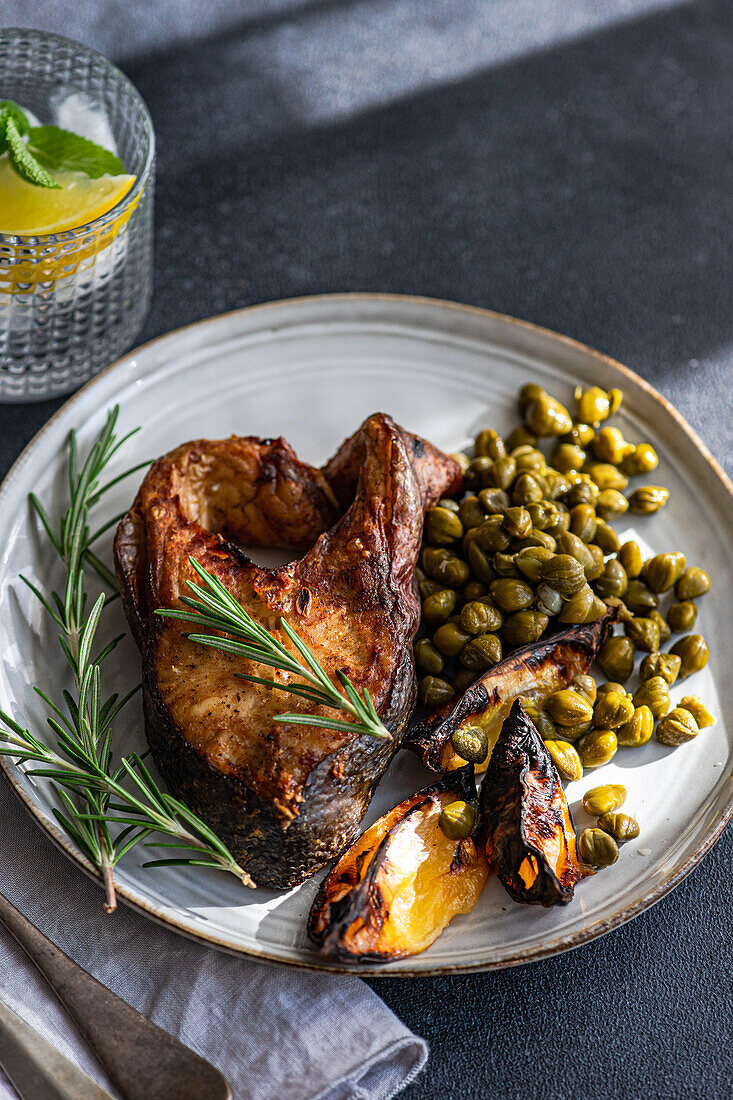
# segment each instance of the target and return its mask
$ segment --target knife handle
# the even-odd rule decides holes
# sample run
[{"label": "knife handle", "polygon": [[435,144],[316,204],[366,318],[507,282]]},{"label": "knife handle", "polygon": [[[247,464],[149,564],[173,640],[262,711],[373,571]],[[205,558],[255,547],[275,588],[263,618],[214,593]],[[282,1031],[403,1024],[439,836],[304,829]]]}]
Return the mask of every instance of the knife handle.
[{"label": "knife handle", "polygon": [[125,1100],[231,1100],[231,1089],[223,1075],[212,1065],[134,1009],[90,975],[47,938],[0,893],[0,922],[12,935],[41,973],[74,1021]]}]

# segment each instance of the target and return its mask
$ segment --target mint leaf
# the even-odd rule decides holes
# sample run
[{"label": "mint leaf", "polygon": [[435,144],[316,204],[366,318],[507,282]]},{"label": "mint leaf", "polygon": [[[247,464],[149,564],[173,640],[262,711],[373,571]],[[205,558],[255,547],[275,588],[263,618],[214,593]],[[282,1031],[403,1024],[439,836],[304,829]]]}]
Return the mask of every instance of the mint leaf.
[{"label": "mint leaf", "polygon": [[10,162],[14,170],[24,181],[36,186],[47,188],[59,189],[60,185],[54,179],[34,158],[23,140],[15,119],[6,112],[4,116],[4,136]]},{"label": "mint leaf", "polygon": [[5,122],[7,118],[11,118],[15,123],[21,136],[25,136],[28,132],[30,128],[30,124],[25,113],[19,105],[11,100],[0,100],[0,154],[4,153],[9,145],[5,136]]},{"label": "mint leaf", "polygon": [[52,171],[68,170],[82,172],[90,178],[97,178],[103,175],[117,175],[124,174],[124,167],[120,158],[97,144],[70,131],[53,126],[39,126],[30,128],[28,148],[39,164]]}]

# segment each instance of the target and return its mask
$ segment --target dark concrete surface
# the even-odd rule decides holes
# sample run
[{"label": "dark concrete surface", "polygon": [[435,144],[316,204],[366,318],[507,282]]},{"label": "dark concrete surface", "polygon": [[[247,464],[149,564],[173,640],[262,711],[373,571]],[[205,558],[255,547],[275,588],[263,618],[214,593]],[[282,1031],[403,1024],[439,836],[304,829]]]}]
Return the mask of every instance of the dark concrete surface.
[{"label": "dark concrete surface", "polygon": [[[326,0],[220,5],[165,38],[166,0],[148,6],[151,30],[116,48],[104,38],[104,19],[90,20],[87,39],[119,57],[150,105],[159,141],[156,292],[144,339],[220,311],[275,298],[328,291],[371,290],[426,294],[487,306],[567,333],[613,355],[647,378],[678,406],[726,468],[733,474],[733,296],[731,289],[733,190],[733,6],[728,1],[531,4],[523,0]],[[370,983],[405,1021],[432,1043],[430,1066],[404,1096],[480,1098],[723,1098],[733,1094],[731,923],[733,839],[729,831],[699,869],[675,892],[633,923],[574,953],[532,966],[488,975]],[[60,402],[0,408],[0,465],[2,472]],[[58,26],[66,1],[21,4],[27,25]],[[104,6],[83,0],[81,12]]]}]

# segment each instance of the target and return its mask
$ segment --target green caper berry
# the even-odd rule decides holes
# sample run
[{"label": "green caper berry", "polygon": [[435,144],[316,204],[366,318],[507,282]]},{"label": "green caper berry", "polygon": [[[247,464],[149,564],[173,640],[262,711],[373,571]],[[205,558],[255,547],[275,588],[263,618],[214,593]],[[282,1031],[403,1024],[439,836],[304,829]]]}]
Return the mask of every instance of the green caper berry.
[{"label": "green caper berry", "polygon": [[552,457],[552,464],[555,469],[562,473],[579,472],[582,468],[586,460],[586,452],[579,446],[575,444],[561,442],[554,451]]},{"label": "green caper berry", "polygon": [[554,556],[552,552],[544,547],[537,546],[524,549],[519,552],[514,559],[516,567],[523,576],[533,583],[537,583],[540,579],[544,564]]},{"label": "green caper berry", "polygon": [[604,569],[604,554],[600,546],[594,543],[590,543],[586,548],[591,560],[590,566],[585,568],[586,578],[589,582],[597,580],[602,574]]},{"label": "green caper berry", "polygon": [[597,697],[597,686],[593,676],[586,674],[577,674],[569,685],[571,689],[575,691],[588,701],[592,707]]},{"label": "green caper berry", "polygon": [[543,475],[546,486],[546,498],[555,502],[559,501],[568,492],[571,487],[569,479],[559,471],[548,468]]},{"label": "green caper berry", "polygon": [[628,694],[627,690],[622,683],[614,681],[608,681],[597,687],[597,695],[600,696],[609,692],[614,691],[622,695]]},{"label": "green caper berry", "polygon": [[528,402],[523,412],[525,422],[531,431],[540,438],[563,435],[572,429],[572,419],[563,405],[544,391]]},{"label": "green caper berry", "polygon": [[506,620],[502,629],[505,640],[513,647],[529,644],[538,640],[544,632],[549,622],[548,616],[538,611],[522,610],[510,615]]},{"label": "green caper berry", "polygon": [[571,486],[565,495],[564,502],[568,508],[573,508],[582,504],[586,504],[594,507],[599,497],[599,492],[598,488],[592,480],[585,475],[581,475]]},{"label": "green caper berry", "polygon": [[486,595],[488,591],[487,586],[480,582],[475,580],[469,580],[464,586],[461,592],[461,598],[466,603],[477,601]]},{"label": "green caper berry", "polygon": [[486,456],[480,456],[471,459],[469,466],[464,475],[464,484],[467,488],[474,489],[478,489],[490,483],[490,472],[494,462]]},{"label": "green caper berry", "polygon": [[474,600],[464,605],[461,611],[460,620],[461,628],[471,635],[480,635],[496,628],[501,625],[502,617],[499,612],[497,624],[497,609],[479,600]]},{"label": "green caper berry", "polygon": [[672,631],[666,620],[662,616],[655,608],[649,612],[648,617],[650,619],[658,625],[660,634],[660,645],[667,641],[671,636]]},{"label": "green caper berry", "polygon": [[464,667],[479,671],[484,671],[500,661],[502,656],[502,646],[499,637],[492,633],[485,633],[469,641],[460,652],[459,660]]},{"label": "green caper berry", "polygon": [[663,487],[650,485],[636,489],[628,498],[630,510],[635,514],[644,515],[650,515],[655,513],[665,506],[669,498],[669,491]]},{"label": "green caper berry", "polygon": [[448,587],[455,589],[461,588],[469,579],[470,571],[467,564],[456,556],[451,556],[437,563],[431,572],[434,579],[441,581]]},{"label": "green caper berry", "polygon": [[551,617],[558,615],[562,609],[563,605],[563,597],[554,588],[542,582],[537,588],[535,605],[537,610]]},{"label": "green caper berry", "polygon": [[610,597],[623,597],[628,585],[628,579],[625,571],[619,560],[611,559],[605,563],[603,573],[594,583],[594,589],[597,595],[603,599]]},{"label": "green caper berry", "polygon": [[426,675],[418,683],[418,699],[422,705],[435,708],[447,703],[454,696],[454,689],[450,683],[434,675]]},{"label": "green caper berry", "polygon": [[586,574],[586,581],[588,578],[588,570],[592,571],[594,567],[594,559],[586,544],[576,535],[569,531],[557,538],[557,549],[559,553],[567,554],[575,558],[580,562],[583,567]]},{"label": "green caper berry", "polygon": [[641,682],[632,697],[636,707],[647,706],[651,711],[655,719],[659,720],[667,714],[670,704],[669,686],[662,676],[658,675]]},{"label": "green caper berry", "polygon": [[532,528],[532,519],[528,510],[520,506],[512,506],[506,510],[503,516],[503,526],[508,535],[512,537],[521,538],[525,537]]},{"label": "green caper berry", "polygon": [[539,710],[531,719],[543,741],[545,741],[558,738],[558,734],[554,724],[548,715],[543,710]]},{"label": "green caper berry", "polygon": [[415,643],[415,655],[417,663],[429,673],[436,675],[442,672],[444,667],[444,660],[443,656],[437,649],[430,640],[426,638],[422,638]]},{"label": "green caper berry", "polygon": [[631,676],[634,666],[634,646],[630,639],[620,636],[610,636],[602,645],[597,655],[597,661],[606,676],[618,682],[624,683]]},{"label": "green caper berry", "polygon": [[484,550],[490,552],[504,551],[509,545],[510,537],[503,525],[503,516],[489,516],[475,531],[475,542]]},{"label": "green caper berry", "polygon": [[686,560],[683,553],[662,553],[654,556],[647,562],[646,573],[646,584],[655,593],[667,592],[683,574],[686,567]]},{"label": "green caper berry", "polygon": [[610,395],[621,391],[612,391],[606,392],[597,386],[592,386],[585,389],[579,385],[575,391],[575,395],[577,418],[581,422],[589,424],[597,424],[611,416],[612,404],[615,398]]},{"label": "green caper berry", "polygon": [[468,725],[455,730],[451,736],[451,744],[454,751],[460,758],[470,763],[477,764],[483,763],[488,754],[489,748],[488,736],[481,727]]},{"label": "green caper berry", "polygon": [[615,840],[617,844],[621,845],[631,840],[638,838],[640,832],[638,823],[632,816],[622,813],[611,813],[602,814],[598,820],[598,826]]},{"label": "green caper berry", "polygon": [[463,499],[459,507],[459,516],[463,525],[466,530],[474,528],[480,525],[487,516],[478,498],[474,494]]},{"label": "green caper berry", "polygon": [[625,496],[616,489],[604,489],[599,495],[596,505],[596,510],[599,516],[605,521],[617,518],[625,514],[628,510],[628,502]]},{"label": "green caper berry", "polygon": [[458,501],[452,498],[441,498],[438,502],[437,507],[441,507],[458,514],[460,506]]},{"label": "green caper berry", "polygon": [[550,535],[557,540],[558,536],[569,531],[570,523],[570,515],[568,510],[562,511],[558,510],[551,524],[545,528],[546,533]]},{"label": "green caper berry", "polygon": [[494,575],[489,554],[484,550],[475,542],[470,542],[467,552],[469,565],[476,579],[483,583],[489,585],[494,578]]},{"label": "green caper berry", "polygon": [[590,504],[579,504],[571,508],[570,515],[570,532],[586,543],[592,542],[596,531],[597,519],[595,510]]},{"label": "green caper berry", "polygon": [[634,579],[639,577],[643,563],[642,555],[637,543],[633,540],[629,540],[622,545],[618,552],[618,558],[625,570],[629,579]]},{"label": "green caper berry", "polygon": [[554,552],[556,548],[556,540],[546,532],[533,528],[525,539],[519,540],[513,540],[511,547],[517,551],[537,546],[548,550]]},{"label": "green caper berry", "polygon": [[624,623],[625,632],[636,648],[648,652],[655,652],[659,650],[660,633],[658,624],[648,617],[636,617]]},{"label": "green caper berry", "polygon": [[527,505],[531,503],[536,503],[542,500],[544,495],[539,482],[533,474],[523,473],[517,479],[512,490],[512,501],[514,505]]},{"label": "green caper berry", "polygon": [[502,611],[507,612],[513,612],[523,610],[530,607],[534,600],[534,591],[525,581],[508,578],[493,581],[490,586],[490,594]]},{"label": "green caper berry", "polygon": [[430,595],[423,601],[422,612],[423,619],[429,623],[435,623],[446,622],[453,613],[456,603],[456,593],[451,589],[442,589]]},{"label": "green caper berry", "polygon": [[532,503],[528,505],[527,510],[531,523],[531,528],[541,531],[547,531],[554,523],[558,515],[558,511],[554,503],[549,501],[544,500],[539,503]]},{"label": "green caper berry", "polygon": [[614,730],[633,719],[635,707],[634,703],[628,695],[615,692],[606,692],[597,700],[593,715],[593,720],[596,727],[606,729]]},{"label": "green caper berry", "polygon": [[618,491],[624,490],[628,485],[628,478],[614,466],[608,463],[593,463],[586,466],[586,471],[601,491],[609,489],[614,489]]},{"label": "green caper berry", "polygon": [[505,441],[506,447],[509,452],[522,445],[536,446],[538,438],[523,425],[519,425],[510,432]]},{"label": "green caper berry", "polygon": [[502,514],[510,505],[509,497],[505,490],[494,487],[488,487],[481,490],[478,496],[480,504],[489,515]]},{"label": "green caper berry", "polygon": [[629,610],[635,615],[644,615],[649,611],[658,607],[659,597],[649,589],[645,583],[639,579],[631,579],[628,584],[624,597],[624,601]]},{"label": "green caper berry", "polygon": [[681,659],[678,655],[670,653],[651,653],[642,660],[640,668],[640,678],[642,682],[647,681],[659,675],[670,687],[674,684],[679,674],[681,666]]},{"label": "green caper berry", "polygon": [[515,563],[515,555],[511,553],[498,552],[493,555],[492,562],[493,569],[497,578],[511,578],[518,579],[520,574]]},{"label": "green caper berry", "polygon": [[586,450],[595,438],[595,429],[586,423],[575,421],[570,432],[561,437],[561,441],[571,443]]},{"label": "green caper berry", "polygon": [[695,738],[699,732],[699,727],[692,713],[687,709],[680,707],[676,707],[659,721],[656,731],[656,737],[659,742],[668,746],[678,746]]},{"label": "green caper berry", "polygon": [[578,744],[578,750],[584,766],[590,768],[599,767],[609,762],[616,753],[618,746],[616,734],[611,729],[592,729],[582,737]]},{"label": "green caper berry", "polygon": [[602,519],[598,519],[593,542],[600,547],[604,555],[616,554],[620,548],[620,541],[616,532],[613,528]]},{"label": "green caper berry", "polygon": [[470,465],[470,459],[468,455],[463,452],[456,452],[449,455],[459,466],[461,474],[465,475]]},{"label": "green caper berry", "polygon": [[471,636],[460,628],[456,623],[448,622],[438,628],[433,637],[433,642],[443,655],[450,657],[457,656],[469,641]]},{"label": "green caper berry", "polygon": [[669,608],[667,614],[667,621],[671,630],[676,633],[682,633],[690,630],[694,627],[697,616],[697,609],[695,603],[689,600],[672,604]]},{"label": "green caper berry", "polygon": [[595,621],[606,613],[607,607],[595,594],[587,583],[585,587],[565,602],[558,617],[558,622],[570,624],[581,624]]},{"label": "green caper berry", "polygon": [[606,867],[615,863],[619,856],[618,846],[614,838],[600,828],[590,828],[584,830],[581,834],[578,841],[578,851],[582,860],[586,863],[598,868]]},{"label": "green caper berry", "polygon": [[565,688],[553,693],[545,700],[544,708],[556,724],[565,727],[575,727],[593,719],[593,707],[583,695],[569,688]]},{"label": "green caper berry", "polygon": [[585,587],[586,583],[585,576],[582,564],[574,557],[568,554],[554,554],[541,568],[541,579],[557,591],[566,599],[573,597]]},{"label": "green caper berry", "polygon": [[689,634],[681,638],[672,647],[670,652],[677,655],[681,658],[680,678],[684,678],[702,669],[708,663],[709,651],[707,644],[703,636],[699,634]]},{"label": "green caper berry", "polygon": [[624,804],[628,793],[626,787],[620,784],[606,784],[588,790],[583,797],[582,803],[584,811],[590,816],[598,817],[605,813],[617,810]]},{"label": "green caper berry", "polygon": [[441,812],[438,823],[441,830],[448,839],[455,840],[462,840],[470,836],[474,828],[476,819],[476,811],[471,804],[462,800],[456,800],[445,807]]},{"label": "green caper berry", "polygon": [[492,487],[506,490],[512,483],[516,475],[516,461],[508,455],[504,457],[494,460],[486,470],[482,477],[482,485],[485,487]]},{"label": "green caper berry", "polygon": [[491,429],[484,429],[475,437],[474,448],[476,456],[487,456],[493,460],[505,457],[506,453],[506,449],[504,441],[496,432]]},{"label": "green caper berry", "polygon": [[524,472],[534,473],[537,472],[541,473],[546,467],[546,462],[543,453],[534,447],[527,445],[523,445],[514,449],[511,454],[517,465],[517,474]]},{"label": "green caper berry", "polygon": [[703,570],[697,567],[689,567],[677,581],[675,587],[675,595],[679,601],[683,601],[698,598],[708,592],[711,586],[710,576]]},{"label": "green caper berry", "polygon": [[677,706],[690,712],[695,720],[700,729],[708,727],[715,723],[715,719],[697,696],[684,696]]},{"label": "green caper berry", "polygon": [[638,747],[647,743],[652,737],[654,726],[654,718],[648,706],[644,705],[635,708],[632,718],[618,728],[616,732],[619,745],[627,747]]},{"label": "green caper berry", "polygon": [[651,445],[642,443],[637,445],[622,458],[622,468],[625,474],[631,477],[639,476],[652,472],[658,465],[659,460],[655,450]]},{"label": "green caper berry", "polygon": [[421,559],[422,566],[426,574],[434,579],[439,579],[435,577],[434,571],[441,563],[456,556],[448,550],[430,547],[425,547],[422,552]]},{"label": "green caper berry", "polygon": [[605,426],[598,431],[593,441],[593,454],[601,462],[619,466],[624,456],[634,447],[624,439],[620,430],[615,427]]},{"label": "green caper berry", "polygon": [[430,578],[426,578],[419,581],[419,588],[421,596],[424,599],[437,592],[443,590],[444,586],[438,582]]},{"label": "green caper berry", "polygon": [[545,740],[545,746],[553,761],[558,772],[562,778],[571,781],[579,780],[583,775],[583,766],[579,754],[572,744],[564,740]]},{"label": "green caper berry", "polygon": [[517,405],[520,416],[523,416],[527,408],[531,402],[537,400],[546,395],[546,391],[538,385],[533,383],[527,383],[522,386],[518,393]]}]

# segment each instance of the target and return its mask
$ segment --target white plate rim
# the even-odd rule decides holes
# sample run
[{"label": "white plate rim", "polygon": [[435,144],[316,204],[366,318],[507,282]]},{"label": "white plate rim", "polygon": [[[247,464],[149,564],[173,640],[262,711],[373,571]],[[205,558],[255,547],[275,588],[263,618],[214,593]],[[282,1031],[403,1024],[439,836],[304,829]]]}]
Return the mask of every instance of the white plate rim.
[{"label": "white plate rim", "polygon": [[[49,418],[12,464],[0,486],[0,509],[21,471],[46,433],[108,376],[143,354],[209,325],[223,324],[236,318],[291,308],[358,303],[426,307],[491,320],[538,336],[595,361],[641,390],[670,416],[708,466],[733,504],[733,483],[695,431],[671,403],[641,376],[611,357],[575,339],[528,321],[478,306],[418,295],[354,292],[304,296],[276,300],[232,310],[182,326],[135,347],[90,379]],[[164,913],[123,884],[116,885],[117,895],[133,910],[191,940],[233,954],[289,968],[354,975],[388,977],[424,977],[489,971],[537,962],[582,946],[629,922],[663,898],[691,873],[712,849],[733,817],[733,791],[714,825],[706,831],[690,856],[642,897],[605,918],[525,952],[513,952],[483,963],[441,964],[427,968],[413,969],[409,959],[393,963],[373,965],[347,965],[334,962],[286,958],[231,942],[214,934],[193,930],[168,913]],[[86,875],[101,885],[102,879],[90,861],[75,849],[68,837],[28,794],[12,762],[2,755],[0,765],[17,796],[50,839]]]}]

